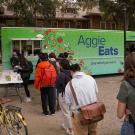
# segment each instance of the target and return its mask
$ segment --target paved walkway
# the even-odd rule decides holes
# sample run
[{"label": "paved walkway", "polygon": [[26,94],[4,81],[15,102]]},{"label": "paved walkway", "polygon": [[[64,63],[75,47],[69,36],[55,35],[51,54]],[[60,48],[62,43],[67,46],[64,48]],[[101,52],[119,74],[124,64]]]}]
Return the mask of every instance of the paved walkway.
[{"label": "paved walkway", "polygon": [[[32,95],[32,102],[30,103],[20,103],[19,98],[17,97],[9,97],[14,100],[12,104],[22,107],[22,110],[24,115],[26,119],[28,124],[29,134],[32,135],[65,135],[65,133],[61,128],[60,126],[62,121],[62,117],[61,112],[56,112],[56,115],[54,116],[45,117],[42,113],[41,107],[40,94],[39,92],[34,89],[32,85],[31,84],[30,88]],[[98,135],[119,135],[120,126],[122,122],[122,120],[118,120],[116,117],[116,107],[117,103],[116,96],[119,88],[120,82],[122,79],[122,77],[120,76],[116,76],[114,77],[110,77],[98,78],[96,79],[99,89],[99,99],[105,103],[107,109],[107,113],[105,115],[105,119],[98,124]],[[0,88],[0,96],[4,95],[3,94],[3,88]],[[22,89],[20,89],[22,93],[23,96],[24,94],[24,90]]]}]

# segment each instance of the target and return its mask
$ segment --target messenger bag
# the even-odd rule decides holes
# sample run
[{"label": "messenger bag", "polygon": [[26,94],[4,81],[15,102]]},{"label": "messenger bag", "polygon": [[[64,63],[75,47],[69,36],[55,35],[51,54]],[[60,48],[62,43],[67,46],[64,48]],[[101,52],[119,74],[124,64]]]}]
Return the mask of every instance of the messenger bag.
[{"label": "messenger bag", "polygon": [[[84,105],[86,106],[82,106],[78,109],[81,115],[80,116],[80,123],[83,125],[88,125],[99,121],[103,119],[104,118],[104,114],[106,111],[105,105],[101,102],[93,102],[95,103]],[[77,106],[79,106],[79,105],[75,91],[72,85],[72,84],[71,80],[69,83],[72,94],[74,99]]]}]

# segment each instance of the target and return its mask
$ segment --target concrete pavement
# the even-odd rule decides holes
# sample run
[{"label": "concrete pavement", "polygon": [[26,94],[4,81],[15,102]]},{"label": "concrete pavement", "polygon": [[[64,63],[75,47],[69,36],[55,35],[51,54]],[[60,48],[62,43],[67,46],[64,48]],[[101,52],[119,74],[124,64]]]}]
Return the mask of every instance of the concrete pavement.
[{"label": "concrete pavement", "polygon": [[[18,97],[9,97],[14,100],[13,101],[12,104],[22,107],[22,111],[27,121],[28,125],[29,134],[32,135],[65,135],[65,133],[61,128],[62,119],[62,115],[60,111],[55,113],[57,114],[54,116],[45,117],[42,113],[40,97],[40,92],[34,89],[32,85],[30,85],[30,89],[32,96],[32,102],[30,103],[20,103],[20,101]],[[119,135],[120,129],[121,123],[122,125],[122,120],[118,120],[116,116],[116,108],[117,104],[116,95],[117,95],[121,80],[122,80],[122,76],[116,76],[112,77],[104,77],[96,78],[96,82],[97,82],[99,89],[99,99],[105,103],[107,111],[105,115],[105,117],[103,121],[99,122],[97,132],[98,130],[98,135]],[[4,90],[4,89],[0,87],[0,95],[2,98]],[[22,87],[20,90],[22,94],[22,96],[25,96],[24,90]],[[11,90],[11,93],[16,92],[13,90]]]}]

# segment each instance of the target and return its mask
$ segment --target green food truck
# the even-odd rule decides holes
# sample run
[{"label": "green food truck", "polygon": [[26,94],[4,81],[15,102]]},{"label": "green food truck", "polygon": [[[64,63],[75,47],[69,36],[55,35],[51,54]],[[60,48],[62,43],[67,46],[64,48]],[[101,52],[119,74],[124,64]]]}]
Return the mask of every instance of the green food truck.
[{"label": "green food truck", "polygon": [[[3,27],[1,31],[2,33],[2,60],[3,68],[5,69],[9,69],[11,68],[10,61],[11,56],[14,51],[21,53],[23,52],[24,53],[26,58],[32,61],[33,64],[35,68],[38,58],[38,54],[40,51],[50,53],[50,52],[54,52],[58,55],[59,53],[68,52],[69,54],[69,59],[71,59],[71,63],[79,63],[81,66],[83,71],[84,71],[88,74],[96,75],[107,74],[122,73],[124,69],[123,67],[124,63],[124,36],[123,31],[106,30],[84,29],[54,28],[22,27]],[[135,37],[135,32],[129,32],[128,30],[127,35],[127,47],[128,49],[128,44],[133,45],[134,45]],[[34,78],[32,74],[31,79],[33,79]]]}]

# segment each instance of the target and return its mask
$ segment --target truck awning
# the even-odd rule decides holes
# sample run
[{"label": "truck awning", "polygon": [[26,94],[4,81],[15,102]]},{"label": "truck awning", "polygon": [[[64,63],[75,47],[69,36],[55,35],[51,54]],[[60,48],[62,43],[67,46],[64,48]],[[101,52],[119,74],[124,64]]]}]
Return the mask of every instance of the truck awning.
[{"label": "truck awning", "polygon": [[27,40],[29,41],[34,40],[35,41],[36,40],[40,41],[38,40],[42,40],[42,38],[13,38],[10,40],[14,41]]}]

